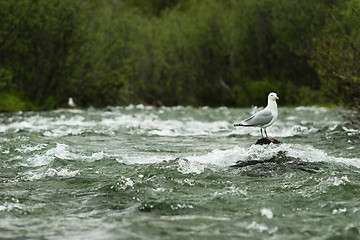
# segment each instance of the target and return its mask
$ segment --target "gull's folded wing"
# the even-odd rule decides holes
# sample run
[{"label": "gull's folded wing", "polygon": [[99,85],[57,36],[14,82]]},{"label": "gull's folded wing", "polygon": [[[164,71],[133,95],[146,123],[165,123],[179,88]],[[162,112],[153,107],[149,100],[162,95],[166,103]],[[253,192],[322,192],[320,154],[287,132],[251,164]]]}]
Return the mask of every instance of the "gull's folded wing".
[{"label": "gull's folded wing", "polygon": [[241,125],[246,126],[262,126],[267,124],[270,123],[273,118],[271,111],[267,110],[263,110],[259,112],[241,122]]}]

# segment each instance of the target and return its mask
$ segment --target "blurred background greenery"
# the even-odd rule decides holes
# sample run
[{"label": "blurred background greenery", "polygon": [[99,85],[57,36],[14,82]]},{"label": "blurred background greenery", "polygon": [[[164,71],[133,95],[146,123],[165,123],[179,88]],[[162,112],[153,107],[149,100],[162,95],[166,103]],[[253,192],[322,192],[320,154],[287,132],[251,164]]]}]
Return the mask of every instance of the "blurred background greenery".
[{"label": "blurred background greenery", "polygon": [[222,106],[240,107],[266,104],[266,95],[271,91],[276,91],[280,97],[282,105],[335,105],[360,108],[360,0],[159,0],[2,0],[0,4],[0,111],[33,110],[52,109],[65,106],[70,96],[80,107],[137,104],[163,105]]}]

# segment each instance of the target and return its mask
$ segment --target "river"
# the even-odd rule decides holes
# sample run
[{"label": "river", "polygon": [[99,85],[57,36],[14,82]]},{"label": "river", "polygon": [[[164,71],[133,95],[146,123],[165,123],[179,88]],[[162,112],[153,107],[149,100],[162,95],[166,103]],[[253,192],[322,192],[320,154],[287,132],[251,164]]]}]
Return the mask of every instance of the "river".
[{"label": "river", "polygon": [[[347,110],[336,108],[306,107],[280,108],[278,121],[268,129],[269,136],[278,139],[282,144],[258,145],[253,144],[260,138],[259,128],[234,128],[233,124],[256,112],[256,108],[239,109],[233,108],[152,107],[140,105],[104,109],[62,109],[54,111],[7,113],[0,113],[0,239],[7,239],[288,239],[360,239],[360,130],[346,122]],[[239,162],[242,167],[229,167]]]}]

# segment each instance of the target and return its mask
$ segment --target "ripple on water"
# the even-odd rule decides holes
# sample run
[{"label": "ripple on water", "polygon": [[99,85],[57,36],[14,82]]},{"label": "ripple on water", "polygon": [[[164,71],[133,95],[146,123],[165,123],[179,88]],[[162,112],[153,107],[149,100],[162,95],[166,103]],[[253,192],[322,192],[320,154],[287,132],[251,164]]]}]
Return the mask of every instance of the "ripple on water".
[{"label": "ripple on water", "polygon": [[[360,163],[357,145],[359,130],[345,124],[337,112],[330,109],[312,107],[279,108],[279,119],[268,131],[269,135],[277,137],[284,144],[263,146],[252,145],[260,135],[259,128],[233,128],[232,124],[248,116],[252,109],[169,107],[158,108],[141,105],[134,106],[109,108],[107,112],[94,109],[23,113],[6,115],[0,125],[0,152],[2,164],[0,171],[0,214],[5,217],[0,222],[8,239],[23,238],[49,238],[56,236],[60,239],[96,237],[106,239],[113,239],[119,236],[145,239],[149,237],[175,239],[192,238],[243,239],[299,238],[303,237],[324,239],[336,235],[358,237],[360,227],[358,221],[360,209],[358,204]],[[330,148],[343,149],[342,154],[338,154]],[[238,164],[238,169],[228,167]]]},{"label": "ripple on water", "polygon": [[56,169],[52,168],[45,169],[47,170],[41,168],[41,169],[34,170],[25,172],[26,173],[21,174],[20,179],[27,181],[34,181],[41,180],[41,179],[54,177],[56,178],[60,177],[64,177],[68,178],[70,177],[74,177],[80,174],[80,170],[76,170],[72,171],[68,169],[64,168],[60,168]]}]

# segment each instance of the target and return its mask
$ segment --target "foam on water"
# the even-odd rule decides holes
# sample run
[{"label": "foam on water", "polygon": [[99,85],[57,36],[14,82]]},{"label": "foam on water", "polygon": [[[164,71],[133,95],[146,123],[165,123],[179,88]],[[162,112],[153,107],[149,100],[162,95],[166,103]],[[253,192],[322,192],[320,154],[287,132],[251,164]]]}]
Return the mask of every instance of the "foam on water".
[{"label": "foam on water", "polygon": [[166,121],[152,122],[152,124],[149,124],[150,128],[155,130],[149,130],[149,134],[153,135],[166,136],[181,136],[202,135],[211,134],[217,132],[227,130],[229,129],[229,123],[225,121],[207,122],[202,122],[193,120],[187,121],[168,120]]},{"label": "foam on water", "polygon": [[[252,145],[260,136],[259,128],[234,128],[233,124],[259,109],[168,107],[157,108],[140,105],[133,105],[126,107],[116,107],[105,110],[62,110],[46,112],[27,112],[15,114],[3,114],[0,123],[0,156],[3,166],[0,170],[1,190],[0,212],[4,217],[1,223],[7,238],[52,238],[67,239],[75,236],[80,239],[93,238],[113,239],[118,236],[146,239],[151,232],[155,238],[165,237],[172,238],[256,238],[260,239],[279,238],[300,238],[306,233],[309,238],[328,238],[339,233],[354,235],[359,228],[357,221],[359,210],[357,198],[360,167],[359,151],[357,147],[359,130],[344,121],[337,110],[313,107],[279,108],[279,120],[268,129],[268,135],[286,143],[275,145]],[[237,163],[249,162],[236,169],[229,167]],[[313,228],[318,221],[322,223]]]},{"label": "foam on water", "polygon": [[48,177],[72,177],[76,176],[80,174],[80,171],[78,170],[72,171],[68,169],[64,168],[54,169],[55,168],[50,168],[43,171],[41,170],[43,169],[36,171],[30,171],[26,172],[20,176],[21,179],[27,181],[34,181],[42,179]]},{"label": "foam on water", "polygon": [[79,135],[86,131],[84,131],[82,128],[74,128],[62,127],[58,127],[60,128],[45,131],[43,134],[44,136],[51,137],[58,137],[72,135]]},{"label": "foam on water", "polygon": [[310,106],[300,106],[295,108],[296,111],[310,111],[316,113],[314,114],[318,114],[323,113],[328,111],[328,109],[324,107]]},{"label": "foam on water", "polygon": [[[59,115],[42,116],[38,114],[24,118],[16,116],[8,120],[9,124],[0,124],[0,132],[24,130],[38,132],[49,138],[55,138],[80,135],[86,132],[105,133],[116,136],[119,131],[126,131],[131,135],[145,134],[149,136],[170,137],[205,136],[222,136],[241,135],[260,136],[259,128],[232,128],[233,121],[232,117],[222,120],[198,120],[194,116],[190,116],[185,112],[193,109],[185,107],[174,107],[170,108],[164,107],[158,109],[141,105],[124,107],[116,107],[110,112],[100,112],[96,110],[76,110],[72,111],[58,110]],[[310,162],[318,161],[342,163],[360,168],[359,158],[345,158],[329,156],[322,150],[317,149],[309,145],[283,144],[279,145],[242,147],[238,146],[226,149],[216,149],[201,155],[166,154],[148,153],[119,152],[111,153],[104,151],[87,153],[70,151],[69,145],[62,143],[58,143],[53,147],[48,149],[47,144],[31,145],[23,145],[15,150],[20,153],[31,155],[26,157],[20,156],[14,157],[14,159],[25,158],[25,165],[34,166],[48,165],[56,158],[69,160],[76,159],[87,161],[94,161],[109,157],[113,157],[120,162],[135,164],[146,164],[172,160],[179,158],[178,163],[178,170],[185,174],[193,173],[200,174],[207,168],[216,167],[224,168],[240,161],[246,161],[250,159],[262,160],[271,158],[284,151],[287,156]],[[286,118],[278,120],[268,131],[269,136],[278,137],[308,136],[319,131],[318,127],[327,124],[328,129],[333,132],[340,130],[345,132],[350,136],[359,134],[359,130],[342,126],[338,127],[339,122],[324,121],[315,125],[311,123],[301,121],[299,117],[291,115]],[[307,107],[299,107],[294,110],[300,112],[309,112],[317,115],[326,112],[327,108]],[[200,111],[219,112],[228,112],[224,116],[229,116],[229,109],[225,108],[213,110],[209,108],[204,108]],[[168,111],[172,112],[177,111],[181,115],[176,115],[171,118],[161,118]],[[9,153],[9,150],[1,148],[4,154]],[[354,149],[350,146],[348,150]],[[253,108],[253,112],[258,110]]]},{"label": "foam on water", "polygon": [[[104,151],[99,152],[95,152],[90,155],[86,155],[86,154],[82,152],[74,153],[69,150],[69,145],[63,144],[58,142],[55,147],[49,149],[44,152],[37,153],[33,155],[26,157],[24,162],[22,162],[22,165],[35,167],[40,166],[49,165],[53,160],[57,158],[67,160],[82,160],[91,162],[102,159],[109,156],[109,155],[103,152]],[[46,145],[39,145],[34,147],[25,147],[22,149],[18,149],[18,151],[23,152],[33,151],[45,148]]]},{"label": "foam on water", "polygon": [[[277,145],[272,144],[268,145],[252,145],[249,147],[242,147],[238,146],[227,149],[215,149],[205,154],[184,156],[180,159],[174,154],[141,156],[137,155],[122,156],[124,157],[117,160],[120,162],[124,162],[128,164],[140,164],[159,163],[166,161],[176,160],[178,165],[178,171],[184,174],[199,174],[203,173],[205,169],[210,169],[214,170],[227,168],[237,162],[245,162],[250,160],[265,161],[276,157],[280,154],[285,154],[285,156],[304,162],[319,162],[343,164],[360,168],[360,158],[348,158],[329,156],[324,150],[317,149],[310,145],[292,144],[281,144]],[[115,155],[112,157],[120,157]]]},{"label": "foam on water", "polygon": [[179,171],[185,174],[194,173],[199,174],[203,172],[205,168],[216,166],[224,168],[234,164],[237,162],[245,162],[251,160],[255,160],[262,161],[271,159],[281,153],[286,155],[286,156],[294,158],[304,162],[318,162],[339,163],[360,168],[360,158],[346,158],[329,156],[322,150],[317,149],[310,145],[290,144],[283,144],[275,145],[271,144],[267,146],[259,145],[253,145],[248,148],[236,147],[225,150],[221,150],[217,149],[203,155],[186,157],[186,160],[180,160]]},{"label": "foam on water", "polygon": [[[27,130],[31,132],[43,132],[44,136],[51,137],[58,137],[70,135],[79,135],[86,131],[92,131],[95,127],[97,130],[101,127],[111,131],[122,128],[131,128],[133,133],[145,134],[163,136],[185,136],[210,134],[221,131],[228,130],[232,124],[226,121],[211,121],[207,122],[195,120],[191,118],[184,116],[177,119],[160,119],[159,116],[153,113],[142,112],[120,113],[119,112],[104,114],[93,114],[99,118],[100,116],[100,121],[97,121],[86,119],[83,116],[77,115],[69,117],[61,114],[59,117],[45,117],[37,115],[25,118],[26,120],[15,121],[7,125],[0,125],[0,132]],[[135,109],[143,109],[137,107]]]},{"label": "foam on water", "polygon": [[245,196],[247,196],[247,188],[243,189],[238,187],[236,187],[232,185],[232,186],[226,188],[221,190],[222,191],[217,191],[212,195],[215,197],[227,195]]},{"label": "foam on water", "polygon": [[329,156],[325,151],[317,149],[310,145],[290,144],[281,144],[281,148],[282,148],[284,149],[282,150],[287,152],[288,156],[298,158],[302,160],[302,161],[313,162],[330,162],[341,163],[343,164],[360,168],[360,158],[348,158]]},{"label": "foam on water", "polygon": [[199,162],[193,161],[189,161],[186,159],[179,159],[178,162],[179,164],[178,171],[184,174],[188,174],[193,173],[199,174],[203,172],[206,166],[205,164]]},{"label": "foam on water", "polygon": [[45,147],[46,149],[47,144],[39,144],[34,146],[27,144],[29,145],[23,145],[19,148],[16,148],[15,150],[21,153],[28,153],[44,149]]},{"label": "foam on water", "polygon": [[198,121],[191,119],[183,119],[179,120],[171,119],[160,119],[157,115],[151,114],[147,115],[141,114],[134,115],[125,115],[109,118],[103,118],[100,124],[105,127],[114,128],[133,128],[133,133],[137,133],[162,136],[180,136],[203,135],[208,134],[229,129],[229,123],[225,121],[206,122]]},{"label": "foam on water", "polygon": [[55,158],[66,159],[71,159],[75,156],[68,151],[68,146],[65,144],[61,144],[57,143],[55,148],[48,149],[45,153],[41,153],[33,155],[27,158],[26,159],[26,163],[24,163],[24,165],[31,166],[41,166],[50,164]]},{"label": "foam on water", "polygon": [[117,162],[121,163],[130,164],[148,164],[159,163],[165,161],[170,161],[175,159],[176,158],[172,155],[166,154],[167,155],[147,154],[143,154],[139,155],[139,154],[128,153],[125,153],[121,154],[111,154],[107,155],[110,157],[114,157],[115,158]]},{"label": "foam on water", "polygon": [[[188,115],[186,111],[190,111],[192,108],[180,107],[164,108],[154,109],[156,108],[141,105],[131,106],[113,108],[114,111],[109,112],[105,112],[94,110],[58,110],[59,116],[43,116],[38,114],[33,116],[13,118],[8,120],[11,124],[0,124],[0,132],[27,130],[31,132],[43,132],[44,136],[51,137],[59,137],[71,135],[79,135],[87,131],[102,131],[109,132],[112,136],[115,131],[123,128],[130,129],[133,134],[145,134],[161,136],[188,136],[205,135],[218,133],[260,136],[259,128],[253,127],[240,127],[235,129],[231,126],[237,121],[231,118],[229,109],[223,108],[214,110],[207,108],[201,109],[204,111],[209,111],[209,114],[218,114],[219,110],[226,118],[222,120],[213,120],[201,121]],[[283,119],[279,117],[278,121],[272,126],[268,130],[269,135],[276,137],[288,137],[300,135],[306,135],[318,131],[318,127],[314,126],[311,122],[299,122],[298,116],[290,115]],[[295,110],[301,112],[305,111],[317,115],[326,112],[327,108],[307,107],[299,107]],[[175,112],[179,113],[171,118],[162,118],[164,113]],[[350,134],[358,134],[359,130],[344,128]],[[248,114],[258,111],[256,107]],[[86,114],[93,117],[88,118],[81,116]],[[325,125],[330,124],[326,120]],[[240,115],[239,119],[244,118]]]},{"label": "foam on water", "polygon": [[5,202],[4,204],[0,205],[0,212],[3,211],[10,211],[18,209],[23,209],[23,205],[18,202],[20,201],[16,200],[16,202]]},{"label": "foam on water", "polygon": [[346,132],[348,136],[359,135],[360,135],[360,129],[346,128],[348,127],[343,126],[342,129]]},{"label": "foam on water", "polygon": [[273,212],[268,208],[262,208],[261,211],[261,215],[267,217],[269,219],[273,218]]},{"label": "foam on water", "polygon": [[[87,128],[96,126],[96,122],[92,121],[86,121],[83,116],[73,116],[69,118],[64,115],[57,117],[49,117],[36,115],[28,117],[24,120],[21,117],[20,121],[13,121],[9,124],[5,125],[0,125],[0,132],[14,131],[15,132],[21,131],[40,132],[44,132],[44,136],[54,137],[63,136],[71,134],[76,135],[82,133],[81,127],[83,128]],[[11,121],[11,119],[8,120]]]},{"label": "foam on water", "polygon": [[252,230],[258,231],[262,233],[262,232],[266,232],[270,234],[273,234],[277,232],[278,231],[278,227],[275,227],[271,228],[266,225],[262,223],[258,223],[255,221],[252,222],[252,223],[248,225],[247,229]]}]

